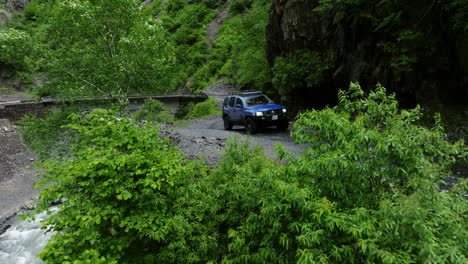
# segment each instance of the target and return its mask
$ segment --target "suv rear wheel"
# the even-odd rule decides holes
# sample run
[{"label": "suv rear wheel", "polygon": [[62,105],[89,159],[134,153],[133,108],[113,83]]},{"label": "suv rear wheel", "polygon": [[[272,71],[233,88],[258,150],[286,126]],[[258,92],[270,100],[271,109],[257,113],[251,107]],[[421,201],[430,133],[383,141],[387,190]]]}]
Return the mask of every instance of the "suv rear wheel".
[{"label": "suv rear wheel", "polygon": [[233,127],[233,125],[229,117],[230,116],[225,115],[223,118],[224,125],[224,129],[227,130],[231,130]]},{"label": "suv rear wheel", "polygon": [[250,134],[255,134],[257,130],[257,126],[254,120],[250,118],[249,117],[246,121],[246,125],[245,128],[247,133]]}]

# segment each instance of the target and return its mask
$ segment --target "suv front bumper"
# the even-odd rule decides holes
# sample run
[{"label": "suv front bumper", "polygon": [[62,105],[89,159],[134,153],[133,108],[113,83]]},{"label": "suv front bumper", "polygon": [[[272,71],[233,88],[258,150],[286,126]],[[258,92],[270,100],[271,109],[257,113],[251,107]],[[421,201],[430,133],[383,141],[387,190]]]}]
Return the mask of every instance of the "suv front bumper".
[{"label": "suv front bumper", "polygon": [[253,119],[258,125],[263,126],[270,126],[275,125],[281,122],[287,122],[289,121],[286,114],[282,113],[280,114],[270,114],[262,116],[259,116],[253,117]]}]

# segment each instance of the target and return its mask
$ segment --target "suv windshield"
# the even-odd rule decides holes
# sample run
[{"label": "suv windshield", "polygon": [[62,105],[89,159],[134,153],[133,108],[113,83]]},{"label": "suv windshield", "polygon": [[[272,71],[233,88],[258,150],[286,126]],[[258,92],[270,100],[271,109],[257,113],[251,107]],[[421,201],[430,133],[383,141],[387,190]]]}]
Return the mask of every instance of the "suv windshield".
[{"label": "suv windshield", "polygon": [[246,102],[247,106],[251,106],[258,105],[268,104],[271,103],[271,100],[267,97],[263,95],[258,95],[260,96],[255,96],[247,99]]}]

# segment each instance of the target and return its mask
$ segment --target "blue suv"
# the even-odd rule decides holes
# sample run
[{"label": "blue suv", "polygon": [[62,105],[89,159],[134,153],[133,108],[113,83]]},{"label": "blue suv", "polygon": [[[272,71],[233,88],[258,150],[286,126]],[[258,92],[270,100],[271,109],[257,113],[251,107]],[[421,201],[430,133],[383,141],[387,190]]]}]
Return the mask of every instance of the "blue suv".
[{"label": "blue suv", "polygon": [[275,126],[280,130],[286,130],[288,127],[289,121],[287,117],[287,109],[283,106],[276,104],[266,96],[259,92],[245,92],[243,93],[227,96],[224,100],[222,112],[222,116],[224,123],[224,128],[228,130],[232,129],[233,125],[240,125],[245,127],[247,133],[253,134],[260,128],[268,126]]}]

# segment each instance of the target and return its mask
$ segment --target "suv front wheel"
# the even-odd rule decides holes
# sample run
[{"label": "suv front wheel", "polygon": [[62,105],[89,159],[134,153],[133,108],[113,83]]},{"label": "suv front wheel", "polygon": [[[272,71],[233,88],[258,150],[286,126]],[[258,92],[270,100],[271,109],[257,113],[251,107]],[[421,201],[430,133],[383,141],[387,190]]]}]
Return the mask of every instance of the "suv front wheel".
[{"label": "suv front wheel", "polygon": [[250,134],[255,134],[257,130],[257,126],[254,120],[250,118],[249,117],[246,121],[246,123],[245,128],[247,133]]}]

